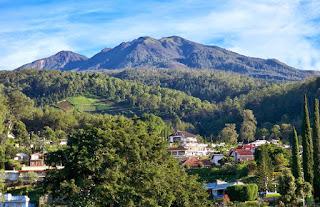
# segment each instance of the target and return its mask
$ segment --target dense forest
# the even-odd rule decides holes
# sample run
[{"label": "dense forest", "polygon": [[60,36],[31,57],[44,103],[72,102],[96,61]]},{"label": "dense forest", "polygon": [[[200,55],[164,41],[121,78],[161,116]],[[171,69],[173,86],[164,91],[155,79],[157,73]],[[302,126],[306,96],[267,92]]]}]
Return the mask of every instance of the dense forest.
[{"label": "dense forest", "polygon": [[250,78],[251,77],[230,72],[224,72],[217,70],[182,69],[178,69],[174,70],[170,69],[136,69],[134,70],[126,70],[116,73],[110,73],[110,75],[121,79],[134,81],[135,82],[145,84],[151,86],[158,86],[182,91],[192,96],[199,98],[204,101],[205,100],[216,103],[224,101],[228,97],[232,99],[240,95],[249,93],[250,91],[260,89],[270,84],[262,80]]},{"label": "dense forest", "polygon": [[3,86],[5,93],[20,91],[35,102],[36,106],[43,107],[50,105],[54,106],[58,102],[66,98],[80,95],[101,97],[116,102],[131,110],[131,116],[146,113],[151,113],[162,118],[176,123],[186,122],[197,133],[203,136],[208,140],[217,140],[220,133],[226,124],[235,124],[236,130],[241,135],[241,128],[243,124],[248,124],[245,117],[251,117],[251,126],[256,133],[255,138],[267,137],[288,140],[288,132],[294,124],[299,130],[301,121],[303,94],[307,94],[310,100],[319,96],[320,79],[316,78],[302,82],[280,83],[266,83],[253,79],[229,73],[214,73],[210,71],[185,70],[169,71],[165,70],[146,73],[142,70],[134,71],[125,71],[112,75],[129,80],[123,80],[106,75],[94,73],[84,73],[37,70],[20,70],[18,71],[0,71],[0,82]]}]

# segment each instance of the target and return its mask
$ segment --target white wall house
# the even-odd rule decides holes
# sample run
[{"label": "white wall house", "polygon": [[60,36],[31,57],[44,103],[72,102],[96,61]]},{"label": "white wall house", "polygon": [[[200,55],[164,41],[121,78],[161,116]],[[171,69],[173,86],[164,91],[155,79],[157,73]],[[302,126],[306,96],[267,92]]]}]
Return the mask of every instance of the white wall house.
[{"label": "white wall house", "polygon": [[29,155],[28,155],[24,153],[17,153],[15,158],[13,159],[15,160],[22,161],[26,160],[27,162],[29,159]]},{"label": "white wall house", "polygon": [[219,161],[224,157],[226,156],[223,154],[213,154],[211,160],[209,160],[213,163],[215,163],[215,165],[220,166],[220,165]]},{"label": "white wall house", "polygon": [[239,182],[232,182],[230,183],[218,180],[214,183],[207,183],[205,186],[207,189],[210,195],[216,198],[222,198],[226,193],[227,195],[227,187],[233,185],[241,185],[245,183]]},{"label": "white wall house", "polygon": [[180,146],[186,149],[184,152],[180,152],[180,153],[184,153],[184,156],[188,157],[193,156],[204,156],[209,155],[212,151],[208,146],[207,144],[199,143],[198,144],[197,137],[197,136],[188,132],[182,131],[177,131],[169,136],[170,144],[175,143],[180,143]]}]

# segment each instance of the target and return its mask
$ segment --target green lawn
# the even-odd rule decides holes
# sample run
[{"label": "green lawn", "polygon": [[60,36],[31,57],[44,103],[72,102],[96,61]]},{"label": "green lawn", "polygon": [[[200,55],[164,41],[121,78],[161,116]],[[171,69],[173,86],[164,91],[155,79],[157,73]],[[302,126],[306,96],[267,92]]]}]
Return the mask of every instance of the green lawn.
[{"label": "green lawn", "polygon": [[75,109],[81,112],[101,112],[107,110],[109,110],[113,108],[113,105],[105,102],[100,99],[96,98],[90,98],[83,96],[79,96],[77,97],[73,97],[67,98],[67,102],[68,101],[72,104]]},{"label": "green lawn", "polygon": [[108,114],[117,115],[121,114],[129,117],[133,116],[135,114],[141,114],[141,113],[138,109],[134,109],[127,105],[124,105],[120,103],[116,103],[100,97],[94,97],[79,96],[75,97],[70,97],[58,103],[57,104],[56,106],[66,111],[71,111],[74,109],[80,112],[100,113],[103,114],[107,113]]}]

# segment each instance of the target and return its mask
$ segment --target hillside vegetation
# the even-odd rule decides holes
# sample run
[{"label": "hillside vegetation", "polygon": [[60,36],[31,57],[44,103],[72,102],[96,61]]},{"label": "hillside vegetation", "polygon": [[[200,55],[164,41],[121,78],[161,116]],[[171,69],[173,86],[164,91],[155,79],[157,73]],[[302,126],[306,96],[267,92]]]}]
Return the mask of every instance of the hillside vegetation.
[{"label": "hillside vegetation", "polygon": [[[253,111],[252,115],[257,119],[257,138],[264,136],[288,139],[287,135],[280,135],[273,132],[279,126],[281,131],[288,131],[292,125],[300,127],[303,94],[307,94],[310,101],[319,96],[320,78],[313,79],[309,81],[283,84],[273,83],[264,83],[240,76],[234,76],[230,75],[231,79],[227,80],[228,74],[215,74],[210,72],[186,71],[157,71],[146,73],[142,77],[143,70],[131,75],[132,71],[126,71],[115,76],[128,75],[134,82],[98,74],[37,70],[21,70],[17,71],[0,71],[0,83],[4,85],[5,92],[20,91],[34,100],[37,106],[55,105],[63,100],[68,100],[79,111],[89,111],[113,114],[123,114],[127,116],[140,115],[147,112],[161,117],[165,120],[171,120],[177,127],[183,121],[189,123],[195,127],[195,132],[208,138],[212,136],[216,137],[224,127],[226,123],[235,123],[238,133],[246,115],[251,114],[244,109],[249,109]],[[184,82],[186,87],[176,91],[162,86],[169,86],[177,90],[182,87]],[[259,132],[263,129],[268,131],[267,136]],[[188,95],[187,93],[194,95],[200,92],[199,98]],[[140,83],[146,83],[154,86],[147,86]],[[238,92],[234,92],[233,88],[238,88]],[[204,86],[204,93],[199,89]],[[218,87],[222,90],[214,90]],[[214,94],[211,98],[209,94]]]}]

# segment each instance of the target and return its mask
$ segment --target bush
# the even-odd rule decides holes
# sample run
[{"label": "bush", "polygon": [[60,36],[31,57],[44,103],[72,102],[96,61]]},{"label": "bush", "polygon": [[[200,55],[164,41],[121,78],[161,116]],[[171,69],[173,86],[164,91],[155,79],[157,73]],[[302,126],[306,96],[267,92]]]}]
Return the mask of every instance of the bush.
[{"label": "bush", "polygon": [[198,168],[202,169],[203,167],[204,169],[204,164],[203,163],[199,163],[198,166]]},{"label": "bush", "polygon": [[227,189],[227,193],[229,196],[231,201],[242,201],[240,202],[248,201],[252,201],[256,199],[258,194],[258,186],[255,184],[246,184],[244,185],[238,185],[228,186]]}]

